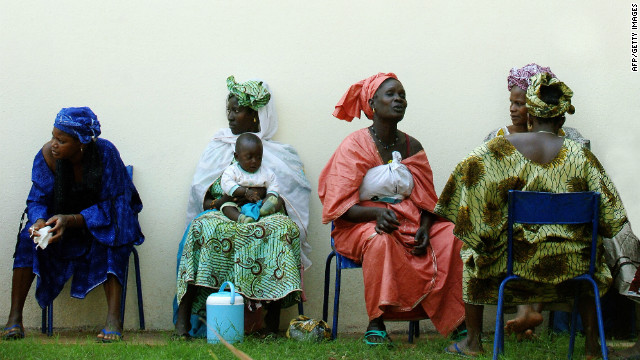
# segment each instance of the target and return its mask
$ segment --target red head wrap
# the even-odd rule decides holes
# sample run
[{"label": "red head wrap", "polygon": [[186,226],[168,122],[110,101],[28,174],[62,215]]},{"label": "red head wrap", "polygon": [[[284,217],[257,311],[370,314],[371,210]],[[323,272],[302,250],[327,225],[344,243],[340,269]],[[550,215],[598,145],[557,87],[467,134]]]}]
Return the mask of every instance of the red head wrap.
[{"label": "red head wrap", "polygon": [[360,113],[362,110],[369,119],[373,119],[373,112],[368,102],[368,100],[372,98],[379,87],[384,81],[390,78],[398,79],[394,73],[378,73],[351,86],[338,102],[333,113],[336,118],[351,122],[355,117],[360,118]]}]

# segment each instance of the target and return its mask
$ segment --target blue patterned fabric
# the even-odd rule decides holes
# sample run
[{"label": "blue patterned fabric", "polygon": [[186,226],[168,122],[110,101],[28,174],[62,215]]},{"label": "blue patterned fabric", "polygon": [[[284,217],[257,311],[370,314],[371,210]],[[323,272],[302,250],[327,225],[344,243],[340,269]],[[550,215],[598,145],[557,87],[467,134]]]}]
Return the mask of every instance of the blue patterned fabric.
[{"label": "blue patterned fabric", "polygon": [[81,143],[85,144],[92,140],[92,138],[97,138],[101,133],[100,124],[96,116],[90,108],[86,107],[74,107],[70,108],[64,108],[58,113],[53,126],[64,132],[78,138]]},{"label": "blue patterned fabric", "polygon": [[259,202],[253,203],[248,203],[244,205],[242,205],[241,209],[241,213],[246,216],[252,217],[254,220],[258,220],[260,217],[260,208],[262,205],[262,200],[257,201]]},{"label": "blue patterned fabric", "polygon": [[104,139],[95,139],[102,165],[102,173],[100,201],[80,211],[85,220],[86,226],[82,229],[68,229],[61,241],[51,244],[44,250],[35,248],[33,241],[29,238],[28,229],[38,219],[48,219],[53,216],[52,209],[54,201],[54,174],[47,165],[41,150],[35,156],[32,172],[32,187],[27,199],[27,212],[29,221],[20,235],[14,256],[14,268],[31,267],[37,276],[36,298],[41,307],[46,306],[59,294],[67,280],[73,276],[71,287],[71,297],[84,298],[89,291],[106,281],[108,272],[115,275],[121,283],[132,246],[141,244],[144,240],[138,220],[138,214],[142,209],[142,203],[138,193],[129,176],[117,150],[112,143]]}]

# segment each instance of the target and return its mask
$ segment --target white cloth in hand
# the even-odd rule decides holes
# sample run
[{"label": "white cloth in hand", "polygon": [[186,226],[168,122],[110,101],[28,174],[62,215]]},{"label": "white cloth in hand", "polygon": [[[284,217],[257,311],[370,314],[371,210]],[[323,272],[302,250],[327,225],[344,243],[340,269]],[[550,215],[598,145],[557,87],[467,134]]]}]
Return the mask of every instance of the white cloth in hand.
[{"label": "white cloth in hand", "polygon": [[34,243],[37,243],[36,247],[40,247],[41,249],[45,249],[49,243],[49,239],[51,238],[53,234],[48,232],[51,228],[51,226],[46,226],[37,231],[33,232],[33,234],[37,234],[33,239]]}]

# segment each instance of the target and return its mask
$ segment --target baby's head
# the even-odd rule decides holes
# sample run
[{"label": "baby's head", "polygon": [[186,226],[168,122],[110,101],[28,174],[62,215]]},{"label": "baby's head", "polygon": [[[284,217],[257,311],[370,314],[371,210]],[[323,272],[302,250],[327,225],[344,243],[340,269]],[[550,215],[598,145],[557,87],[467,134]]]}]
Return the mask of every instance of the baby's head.
[{"label": "baby's head", "polygon": [[260,168],[262,160],[263,148],[261,140],[254,133],[243,133],[237,138],[235,146],[234,158],[237,160],[242,169],[250,173],[254,173]]}]

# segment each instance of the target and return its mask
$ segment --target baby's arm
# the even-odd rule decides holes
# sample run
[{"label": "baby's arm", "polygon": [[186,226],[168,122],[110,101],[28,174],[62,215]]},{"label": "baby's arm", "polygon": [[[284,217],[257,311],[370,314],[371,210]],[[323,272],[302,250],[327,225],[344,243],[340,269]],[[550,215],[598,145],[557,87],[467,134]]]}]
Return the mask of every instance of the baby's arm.
[{"label": "baby's arm", "polygon": [[265,184],[267,187],[267,194],[260,210],[261,217],[272,214],[276,212],[280,209],[280,204],[279,189],[276,177],[274,172],[265,167],[267,180]]},{"label": "baby's arm", "polygon": [[264,168],[266,180],[265,185],[267,189],[267,196],[272,195],[278,198],[280,192],[279,187],[275,173],[268,168]]},{"label": "baby's arm", "polygon": [[242,175],[236,165],[228,166],[223,173],[221,179],[221,187],[225,194],[240,199],[244,199],[250,202],[256,202],[261,199],[259,191],[253,188],[242,186],[240,184]]},{"label": "baby's arm", "polygon": [[239,186],[237,179],[236,172],[234,171],[235,165],[229,165],[224,171],[221,177],[221,187],[225,195],[229,195],[233,196],[235,192]]}]

